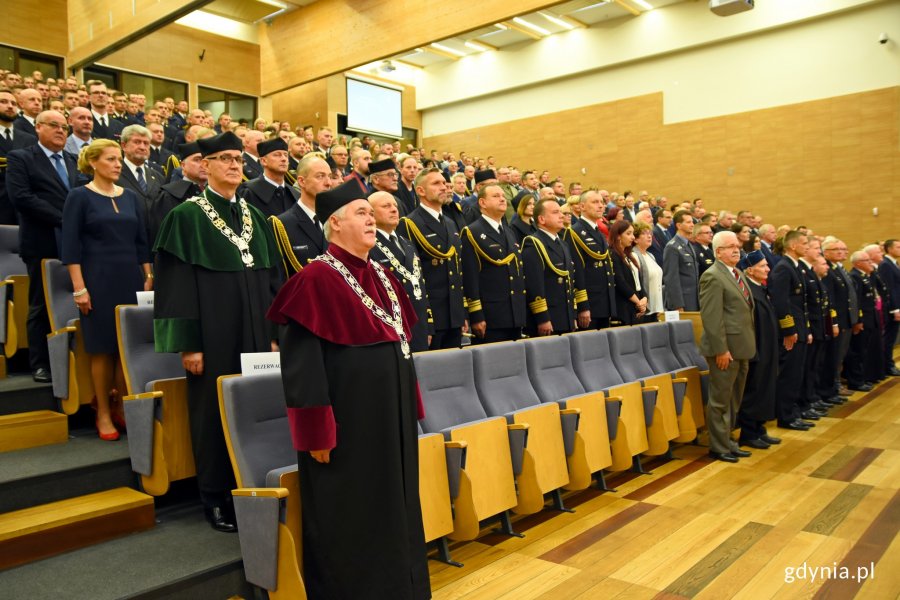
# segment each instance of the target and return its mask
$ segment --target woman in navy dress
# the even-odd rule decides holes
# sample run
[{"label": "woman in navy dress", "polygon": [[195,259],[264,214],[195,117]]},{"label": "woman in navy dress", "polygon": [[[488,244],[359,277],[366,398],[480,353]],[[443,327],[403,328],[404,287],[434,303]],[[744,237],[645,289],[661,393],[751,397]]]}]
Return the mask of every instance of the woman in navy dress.
[{"label": "woman in navy dress", "polygon": [[97,428],[101,439],[113,441],[120,437],[116,425],[124,426],[119,398],[114,396],[125,390],[124,377],[118,353],[114,308],[120,304],[135,304],[137,290],[152,290],[152,276],[143,209],[135,194],[116,185],[122,168],[121,148],[115,141],[98,139],[82,150],[78,163],[79,170],[94,177],[90,184],[70,191],[63,210],[61,260],[67,266],[73,285],[75,303],[81,313],[81,324],[85,348],[90,357],[92,378],[96,398]]}]

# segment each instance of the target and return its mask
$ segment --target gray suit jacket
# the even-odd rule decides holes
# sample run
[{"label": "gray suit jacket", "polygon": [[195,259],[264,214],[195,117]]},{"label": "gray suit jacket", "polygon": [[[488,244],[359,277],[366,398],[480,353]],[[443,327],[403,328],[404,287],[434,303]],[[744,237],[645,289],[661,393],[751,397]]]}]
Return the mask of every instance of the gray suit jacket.
[{"label": "gray suit jacket", "polygon": [[700,310],[703,328],[699,349],[705,357],[712,357],[729,350],[735,360],[749,360],[756,355],[756,344],[753,320],[753,300],[749,282],[741,275],[749,299],[745,298],[731,270],[720,261],[716,261],[700,278]]},{"label": "gray suit jacket", "polygon": [[698,267],[693,248],[688,240],[677,235],[666,245],[663,254],[663,266],[664,302],[667,310],[675,310],[681,308],[687,311],[696,311],[700,310],[698,292]]}]

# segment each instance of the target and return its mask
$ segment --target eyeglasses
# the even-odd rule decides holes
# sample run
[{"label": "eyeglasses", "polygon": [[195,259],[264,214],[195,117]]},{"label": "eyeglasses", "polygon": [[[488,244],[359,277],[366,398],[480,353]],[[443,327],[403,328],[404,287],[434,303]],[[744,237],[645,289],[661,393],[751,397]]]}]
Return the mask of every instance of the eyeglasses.
[{"label": "eyeglasses", "polygon": [[392,179],[396,179],[398,178],[398,174],[394,171],[390,171],[386,172],[383,172],[374,174],[377,175],[387,177]]},{"label": "eyeglasses", "polygon": [[37,124],[47,126],[55,130],[68,130],[67,125],[63,123],[53,122],[41,122]]},{"label": "eyeglasses", "polygon": [[219,155],[215,156],[209,156],[205,159],[212,161],[217,161],[226,166],[236,163],[238,166],[242,166],[244,164],[244,160],[242,156],[238,155]]}]

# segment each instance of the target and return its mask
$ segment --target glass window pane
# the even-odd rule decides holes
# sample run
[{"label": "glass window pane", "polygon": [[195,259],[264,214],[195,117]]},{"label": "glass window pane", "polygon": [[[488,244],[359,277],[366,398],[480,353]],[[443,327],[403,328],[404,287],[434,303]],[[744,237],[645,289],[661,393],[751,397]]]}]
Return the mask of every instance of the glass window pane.
[{"label": "glass window pane", "polygon": [[19,67],[20,73],[24,76],[29,76],[35,71],[41,71],[45,79],[49,77],[52,78],[57,78],[59,72],[58,61],[42,58],[37,56],[20,53],[19,62]]},{"label": "glass window pane", "polygon": [[12,48],[0,46],[0,68],[9,71],[15,71],[15,52]]},{"label": "glass window pane", "polygon": [[157,100],[161,100],[167,97],[171,97],[177,102],[187,98],[187,86],[185,83],[137,74],[122,72],[121,75],[123,92],[130,94],[144,94],[149,104]]},{"label": "glass window pane", "polygon": [[84,68],[84,81],[97,80],[101,81],[109,88],[115,89],[117,87],[115,73],[110,71],[93,68]]},{"label": "glass window pane", "polygon": [[235,99],[230,99],[228,105],[229,110],[232,120],[246,119],[250,122],[252,122],[255,116],[256,108],[256,98],[237,98]]}]

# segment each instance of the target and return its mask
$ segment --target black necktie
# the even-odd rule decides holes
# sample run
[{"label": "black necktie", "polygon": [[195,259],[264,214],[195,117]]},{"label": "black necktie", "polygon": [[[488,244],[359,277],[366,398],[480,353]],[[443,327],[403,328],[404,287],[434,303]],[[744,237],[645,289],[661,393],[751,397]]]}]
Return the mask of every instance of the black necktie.
[{"label": "black necktie", "polygon": [[390,239],[399,253],[399,257],[405,257],[405,253],[396,233],[392,233],[390,236]]},{"label": "black necktie", "polygon": [[284,195],[284,190],[283,186],[277,186],[273,194],[272,198],[279,207],[282,203]]},{"label": "black necktie", "polygon": [[5,138],[6,140],[11,142],[12,140],[12,135],[11,128],[7,127],[5,131]]},{"label": "black necktie", "polygon": [[320,231],[322,230],[322,227],[320,222],[317,216],[314,216],[313,218],[313,222]]},{"label": "black necktie", "polygon": [[504,232],[502,225],[498,225],[497,231],[500,236],[503,236]]}]

